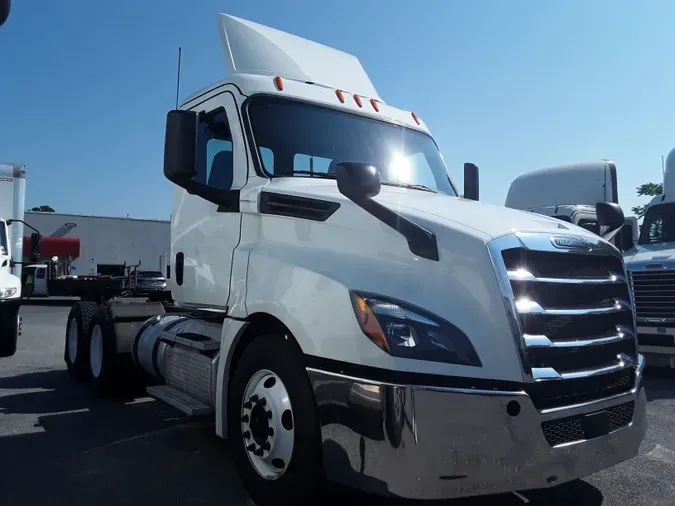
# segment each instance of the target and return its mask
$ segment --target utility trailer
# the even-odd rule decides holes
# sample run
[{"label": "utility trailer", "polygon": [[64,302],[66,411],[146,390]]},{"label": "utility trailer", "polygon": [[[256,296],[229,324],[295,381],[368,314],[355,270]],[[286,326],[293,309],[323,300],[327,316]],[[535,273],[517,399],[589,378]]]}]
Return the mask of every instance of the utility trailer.
[{"label": "utility trailer", "polygon": [[106,301],[119,297],[133,295],[134,277],[130,275],[114,277],[110,276],[86,276],[57,275],[55,262],[50,262],[46,264],[35,264],[27,265],[24,269],[24,279],[31,275],[33,276],[33,289],[32,293],[26,293],[26,297],[79,297],[83,300],[98,302]]},{"label": "utility trailer", "polygon": [[[407,498],[438,499],[550,487],[605,469],[636,455],[646,431],[646,398],[642,383],[643,359],[637,352],[631,299],[621,255],[604,237],[548,217],[478,202],[478,168],[466,163],[464,195],[461,199],[437,146],[419,115],[385,104],[356,57],[246,20],[219,14],[218,23],[229,77],[192,95],[167,117],[163,174],[173,183],[170,291],[173,302],[83,301],[73,305],[67,321],[64,356],[71,376],[99,395],[110,395],[123,384],[139,382],[149,394],[189,414],[213,419],[217,436],[230,439],[235,465],[247,491],[259,506],[309,503],[327,479],[377,494]],[[623,224],[623,213],[616,203],[598,205],[598,219],[610,235]]]}]

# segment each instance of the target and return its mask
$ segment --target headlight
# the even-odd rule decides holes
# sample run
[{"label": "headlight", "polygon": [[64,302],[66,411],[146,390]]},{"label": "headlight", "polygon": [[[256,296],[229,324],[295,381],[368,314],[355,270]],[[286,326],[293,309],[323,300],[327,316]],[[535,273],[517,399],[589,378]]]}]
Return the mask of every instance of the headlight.
[{"label": "headlight", "polygon": [[17,292],[17,288],[0,288],[0,298],[8,298],[13,296]]},{"label": "headlight", "polygon": [[371,341],[390,355],[405,358],[481,367],[481,362],[469,339],[460,329],[448,322],[419,308],[397,301],[393,301],[378,295],[351,292],[351,299],[356,316],[362,330]]}]

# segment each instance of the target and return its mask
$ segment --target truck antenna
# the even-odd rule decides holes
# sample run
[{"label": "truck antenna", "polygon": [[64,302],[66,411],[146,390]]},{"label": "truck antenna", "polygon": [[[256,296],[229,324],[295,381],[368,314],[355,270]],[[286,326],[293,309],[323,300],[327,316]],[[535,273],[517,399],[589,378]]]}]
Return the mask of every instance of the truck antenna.
[{"label": "truck antenna", "polygon": [[176,109],[180,108],[179,107],[179,95],[180,83],[181,61],[181,55],[182,49],[179,45],[178,52],[178,58],[177,75],[176,96]]}]

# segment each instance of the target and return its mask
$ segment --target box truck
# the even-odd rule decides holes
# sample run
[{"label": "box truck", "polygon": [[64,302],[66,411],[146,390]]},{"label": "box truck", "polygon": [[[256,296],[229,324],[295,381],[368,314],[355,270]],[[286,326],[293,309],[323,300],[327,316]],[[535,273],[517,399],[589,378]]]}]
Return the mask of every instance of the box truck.
[{"label": "box truck", "polygon": [[19,312],[21,297],[21,267],[23,240],[23,224],[12,220],[22,220],[25,207],[25,177],[26,173],[24,165],[9,163],[0,163],[0,357],[8,357],[15,354],[21,326],[21,319]]}]

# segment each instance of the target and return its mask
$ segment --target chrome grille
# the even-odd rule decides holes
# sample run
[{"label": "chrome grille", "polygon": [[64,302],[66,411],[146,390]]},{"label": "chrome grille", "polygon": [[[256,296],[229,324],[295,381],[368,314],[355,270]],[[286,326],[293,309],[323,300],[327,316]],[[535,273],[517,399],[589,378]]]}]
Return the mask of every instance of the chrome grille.
[{"label": "chrome grille", "polygon": [[630,273],[631,282],[634,296],[636,317],[641,320],[645,319],[664,320],[671,320],[675,323],[675,270],[670,269],[668,270],[654,270],[632,271]]},{"label": "chrome grille", "polygon": [[[531,379],[526,388],[538,409],[549,409],[598,399],[632,390],[635,378],[635,365],[638,357],[631,294],[622,259],[618,251],[600,240],[574,238],[570,241],[554,241],[561,236],[546,234],[519,233],[493,241],[490,246],[491,256],[500,275],[500,283],[515,321],[514,330],[524,369]],[[555,244],[572,244],[572,247],[559,247]]]}]

